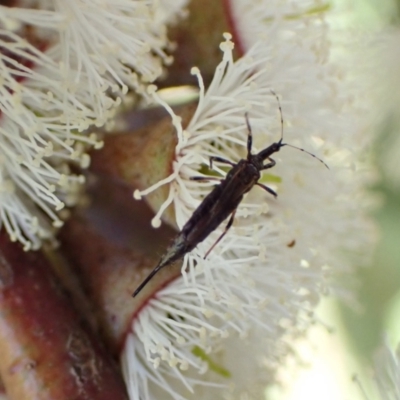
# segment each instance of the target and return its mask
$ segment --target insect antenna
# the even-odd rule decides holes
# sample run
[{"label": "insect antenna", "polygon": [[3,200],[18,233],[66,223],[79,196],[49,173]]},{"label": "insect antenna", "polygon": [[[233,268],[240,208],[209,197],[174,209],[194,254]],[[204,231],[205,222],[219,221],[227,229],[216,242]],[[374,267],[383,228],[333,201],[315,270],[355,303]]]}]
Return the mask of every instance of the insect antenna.
[{"label": "insect antenna", "polygon": [[284,146],[288,146],[299,150],[308,154],[313,157],[319,161],[328,169],[329,169],[329,166],[321,159],[312,153],[307,151],[308,150],[302,149],[304,148],[297,147],[293,145],[285,143]]},{"label": "insect antenna", "polygon": [[277,101],[280,114],[281,124],[281,137],[280,141],[284,140],[283,139],[283,114],[281,104],[278,96],[275,91],[271,89],[271,92],[275,97]]},{"label": "insect antenna", "polygon": [[[281,119],[281,136],[280,143],[282,142],[283,138],[283,114],[281,104],[278,96],[275,91],[271,89],[271,92],[275,97],[277,101]],[[325,165],[326,168],[329,169],[329,166],[321,159],[315,155],[302,148],[297,147],[293,145],[286,143],[282,143],[281,147],[284,146],[288,146],[297,149],[306,153],[313,157]]]}]

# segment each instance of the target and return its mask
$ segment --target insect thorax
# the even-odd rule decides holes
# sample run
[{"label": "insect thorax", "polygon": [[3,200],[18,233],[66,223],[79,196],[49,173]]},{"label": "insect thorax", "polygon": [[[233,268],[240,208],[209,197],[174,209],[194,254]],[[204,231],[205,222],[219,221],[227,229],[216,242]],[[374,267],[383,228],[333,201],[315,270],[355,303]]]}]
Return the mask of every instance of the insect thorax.
[{"label": "insect thorax", "polygon": [[259,171],[263,168],[264,162],[264,160],[257,154],[253,154],[255,155],[251,155],[249,162]]},{"label": "insect thorax", "polygon": [[[257,182],[260,177],[260,170],[262,167],[262,162],[260,163],[261,167],[259,167],[259,163],[254,163],[252,158],[250,161],[246,160],[241,160],[240,165],[241,163],[241,167],[238,174],[237,178],[244,184],[249,185],[249,189]],[[254,160],[257,161],[259,160]]]}]

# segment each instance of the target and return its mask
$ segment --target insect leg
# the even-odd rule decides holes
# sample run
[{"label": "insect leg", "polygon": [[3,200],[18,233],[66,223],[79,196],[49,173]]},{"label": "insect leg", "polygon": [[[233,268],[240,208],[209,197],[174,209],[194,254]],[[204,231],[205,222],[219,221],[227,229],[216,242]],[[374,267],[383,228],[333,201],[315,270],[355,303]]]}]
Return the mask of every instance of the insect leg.
[{"label": "insect leg", "polygon": [[210,169],[214,168],[212,166],[213,161],[215,161],[231,165],[231,166],[235,166],[236,164],[229,160],[216,156],[211,156],[210,159]]},{"label": "insect leg", "polygon": [[245,113],[245,118],[248,130],[247,148],[247,156],[249,160],[251,155],[252,141],[252,132],[248,116],[248,113]]},{"label": "insect leg", "polygon": [[270,160],[270,163],[265,164],[261,169],[262,170],[271,168],[275,166],[276,165],[276,161],[269,157],[268,156],[268,160]]},{"label": "insect leg", "polygon": [[194,176],[189,178],[189,179],[195,181],[203,181],[205,182],[213,180],[220,181],[223,179],[215,177],[198,176],[197,176]]},{"label": "insect leg", "polygon": [[260,183],[256,183],[256,185],[262,188],[272,195],[276,198],[277,197],[277,193],[267,186]]},{"label": "insect leg", "polygon": [[204,257],[203,259],[206,259],[207,257],[213,249],[220,241],[225,235],[232,225],[233,223],[236,211],[236,208],[232,213],[230,218],[223,232],[212,246],[207,252]]}]

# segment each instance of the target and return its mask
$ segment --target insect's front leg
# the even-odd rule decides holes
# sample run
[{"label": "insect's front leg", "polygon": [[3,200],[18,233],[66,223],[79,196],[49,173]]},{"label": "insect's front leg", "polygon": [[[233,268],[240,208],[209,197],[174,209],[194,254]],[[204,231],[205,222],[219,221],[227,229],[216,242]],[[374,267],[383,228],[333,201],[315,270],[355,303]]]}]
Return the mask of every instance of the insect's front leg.
[{"label": "insect's front leg", "polygon": [[269,157],[267,158],[270,162],[264,165],[261,169],[262,170],[268,169],[274,167],[276,165],[276,161]]},{"label": "insect's front leg", "polygon": [[237,165],[229,160],[216,156],[211,156],[209,160],[210,160],[210,169],[214,168],[213,167],[212,165],[213,161],[215,161],[231,165],[232,166],[233,166]]},{"label": "insect's front leg", "polygon": [[245,117],[246,123],[248,130],[247,148],[247,157],[249,160],[251,156],[252,140],[252,132],[248,116],[248,113],[245,113]]},{"label": "insect's front leg", "polygon": [[205,176],[193,176],[188,179],[195,181],[203,181],[205,182],[213,180],[218,181],[224,180],[221,178]]}]

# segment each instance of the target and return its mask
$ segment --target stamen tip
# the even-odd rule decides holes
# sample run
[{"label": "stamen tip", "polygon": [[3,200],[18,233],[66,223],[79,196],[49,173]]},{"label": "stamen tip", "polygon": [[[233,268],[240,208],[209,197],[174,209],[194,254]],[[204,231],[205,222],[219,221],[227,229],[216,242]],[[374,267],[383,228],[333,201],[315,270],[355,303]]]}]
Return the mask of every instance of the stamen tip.
[{"label": "stamen tip", "polygon": [[160,218],[156,217],[152,219],[151,224],[153,228],[159,228],[161,226],[162,222]]}]

